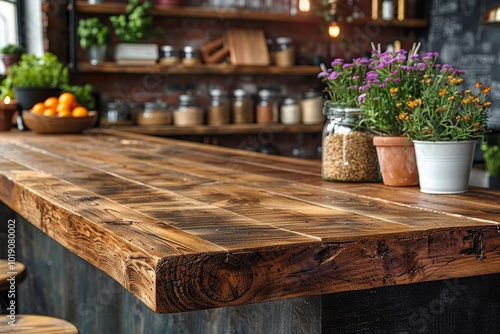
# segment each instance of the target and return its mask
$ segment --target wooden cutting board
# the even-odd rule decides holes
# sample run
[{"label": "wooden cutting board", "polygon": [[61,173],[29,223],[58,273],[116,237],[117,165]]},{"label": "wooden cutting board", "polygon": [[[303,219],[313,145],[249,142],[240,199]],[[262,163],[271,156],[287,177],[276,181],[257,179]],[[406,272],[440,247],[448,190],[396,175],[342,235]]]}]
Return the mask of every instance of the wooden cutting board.
[{"label": "wooden cutting board", "polygon": [[262,30],[244,29],[229,29],[227,36],[227,41],[229,49],[231,65],[257,65],[268,66],[270,63],[269,53],[267,47],[264,33]]}]

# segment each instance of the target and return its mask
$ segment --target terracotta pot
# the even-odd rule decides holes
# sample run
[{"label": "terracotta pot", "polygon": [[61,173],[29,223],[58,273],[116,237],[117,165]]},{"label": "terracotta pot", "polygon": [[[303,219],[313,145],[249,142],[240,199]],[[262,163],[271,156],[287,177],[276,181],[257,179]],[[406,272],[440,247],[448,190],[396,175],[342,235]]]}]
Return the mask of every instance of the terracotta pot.
[{"label": "terracotta pot", "polygon": [[4,54],[3,56],[2,54],[2,60],[4,64],[6,70],[12,65],[19,61],[20,57],[19,55]]},{"label": "terracotta pot", "polygon": [[5,110],[0,110],[0,131],[10,131],[12,127],[13,123],[12,122],[13,114],[14,114],[16,110],[14,109],[3,109]]},{"label": "terracotta pot", "polygon": [[385,137],[377,136],[373,138],[373,143],[376,148],[384,185],[392,186],[411,186],[418,185],[418,174],[414,146],[412,142],[408,142],[407,137]]}]

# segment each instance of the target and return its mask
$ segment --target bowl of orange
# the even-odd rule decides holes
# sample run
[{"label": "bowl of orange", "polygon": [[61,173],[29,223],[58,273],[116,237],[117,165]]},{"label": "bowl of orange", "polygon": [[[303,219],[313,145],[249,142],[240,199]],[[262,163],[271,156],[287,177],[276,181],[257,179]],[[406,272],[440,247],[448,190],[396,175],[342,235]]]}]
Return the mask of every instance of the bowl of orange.
[{"label": "bowl of orange", "polygon": [[83,106],[80,105],[73,94],[69,92],[65,92],[58,96],[49,97],[44,101],[36,103],[31,109],[22,113],[23,121],[30,130],[36,133],[47,134],[56,134],[79,133],[95,124],[97,120],[97,112],[88,110]]}]

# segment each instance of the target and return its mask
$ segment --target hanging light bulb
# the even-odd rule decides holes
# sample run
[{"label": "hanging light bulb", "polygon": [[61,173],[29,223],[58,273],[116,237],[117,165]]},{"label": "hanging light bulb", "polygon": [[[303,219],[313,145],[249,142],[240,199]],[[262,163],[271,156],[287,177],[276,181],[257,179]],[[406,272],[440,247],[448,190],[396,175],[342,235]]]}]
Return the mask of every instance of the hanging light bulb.
[{"label": "hanging light bulb", "polygon": [[328,33],[331,38],[337,38],[340,34],[340,27],[336,21],[332,21],[329,26],[328,29]]},{"label": "hanging light bulb", "polygon": [[310,10],[310,1],[308,0],[299,0],[299,11],[303,13],[308,13]]}]

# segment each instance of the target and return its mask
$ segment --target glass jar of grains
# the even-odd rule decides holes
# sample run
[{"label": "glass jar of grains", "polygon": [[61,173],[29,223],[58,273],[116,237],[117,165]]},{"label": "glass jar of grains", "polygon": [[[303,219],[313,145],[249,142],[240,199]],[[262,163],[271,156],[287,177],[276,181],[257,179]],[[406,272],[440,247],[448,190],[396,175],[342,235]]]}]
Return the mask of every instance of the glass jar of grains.
[{"label": "glass jar of grains", "polygon": [[278,37],[276,39],[277,49],[274,53],[274,60],[277,66],[286,67],[295,65],[295,50],[292,44],[292,39],[289,37]]},{"label": "glass jar of grains", "polygon": [[322,111],[323,107],[324,100],[321,96],[320,92],[311,91],[304,94],[304,98],[300,102],[301,109],[302,123],[307,124],[322,124],[324,121],[324,116]]},{"label": "glass jar of grains", "polygon": [[274,108],[273,104],[271,100],[271,92],[268,90],[262,90],[258,92],[259,100],[256,107],[256,123],[273,123],[273,114]]},{"label": "glass jar of grains", "polygon": [[190,46],[185,46],[183,49],[182,64],[188,66],[190,66],[195,65],[200,63],[200,60],[198,52],[194,47]]},{"label": "glass jar of grains", "polygon": [[358,182],[379,181],[379,173],[378,160],[376,150],[372,143],[373,139],[373,135],[361,129],[358,125],[362,115],[359,108],[351,108],[339,103],[329,101],[324,103],[324,112],[327,116],[327,120],[323,130],[322,153],[322,179],[330,181],[345,181]]},{"label": "glass jar of grains", "polygon": [[165,45],[161,47],[161,51],[160,65],[164,65],[168,66],[169,65],[173,65],[177,64],[179,60],[178,56],[178,52],[173,46],[169,45]]},{"label": "glass jar of grains", "polygon": [[232,115],[233,123],[239,124],[242,123],[253,123],[253,109],[251,100],[243,89],[236,89],[233,93],[234,97],[232,101]]},{"label": "glass jar of grains", "polygon": [[229,123],[230,120],[229,105],[227,97],[220,89],[213,89],[210,91],[211,99],[210,104],[208,108],[207,117],[207,123],[210,125],[220,125]]},{"label": "glass jar of grains", "polygon": [[172,117],[171,113],[167,108],[167,103],[160,100],[152,102],[146,102],[144,105],[144,109],[138,114],[137,121],[137,125],[168,125],[172,123]]},{"label": "glass jar of grains", "polygon": [[203,124],[203,112],[199,106],[197,106],[197,100],[194,96],[187,94],[183,94],[178,97],[179,103],[178,107],[173,111],[173,117],[174,125],[181,126],[185,126],[198,125]]},{"label": "glass jar of grains", "polygon": [[280,118],[281,116],[281,123],[288,125],[299,124],[301,120],[301,112],[300,107],[296,100],[293,98],[286,98],[283,102],[281,109]]}]

